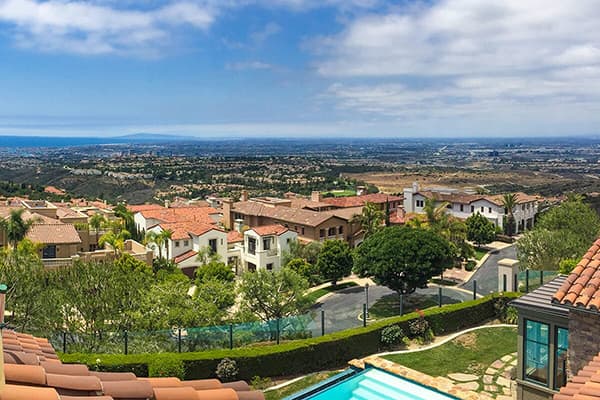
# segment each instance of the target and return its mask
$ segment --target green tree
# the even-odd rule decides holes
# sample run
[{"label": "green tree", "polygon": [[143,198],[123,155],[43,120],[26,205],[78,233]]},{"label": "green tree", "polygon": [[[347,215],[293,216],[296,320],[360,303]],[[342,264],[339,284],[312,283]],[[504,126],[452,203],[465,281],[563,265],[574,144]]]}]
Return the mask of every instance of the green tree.
[{"label": "green tree", "polygon": [[516,194],[505,194],[502,199],[502,204],[505,209],[507,215],[505,220],[504,231],[508,236],[513,236],[515,232],[515,227],[514,208],[516,207],[518,199]]},{"label": "green tree", "polygon": [[0,230],[4,231],[8,242],[12,245],[13,249],[17,249],[17,244],[24,239],[37,219],[34,218],[24,219],[23,216],[25,209],[14,209],[10,211],[8,218],[0,220]]},{"label": "green tree", "polygon": [[525,234],[517,243],[517,254],[521,267],[540,270],[558,270],[561,261],[569,259],[579,260],[595,240],[600,232],[600,217],[586,204],[578,197],[570,197],[567,201],[550,209],[542,215],[534,228]]},{"label": "green tree", "polygon": [[269,321],[294,315],[304,312],[310,305],[304,295],[309,283],[304,278],[294,271],[283,267],[280,271],[273,272],[264,270],[260,270],[254,273],[250,272],[244,274],[239,285],[240,305],[242,311],[250,313],[262,321]]},{"label": "green tree", "polygon": [[353,265],[353,260],[350,247],[347,242],[339,240],[326,240],[323,245],[317,261],[316,268],[321,276],[326,280],[331,280],[334,287],[337,283],[337,281],[351,274]]},{"label": "green tree", "polygon": [[378,231],[382,228],[385,218],[385,213],[379,209],[377,205],[373,203],[367,202],[363,208],[361,214],[354,215],[349,222],[352,224],[359,224],[363,232],[365,238],[366,238]]},{"label": "green tree", "polygon": [[560,261],[559,266],[559,273],[567,275],[571,273],[573,269],[577,266],[578,262],[577,260],[571,259],[565,259]]},{"label": "green tree", "polygon": [[211,260],[206,264],[202,265],[197,268],[195,272],[196,280],[196,284],[199,285],[208,281],[214,280],[222,282],[233,282],[235,278],[235,275],[231,268],[224,263],[216,260]]},{"label": "green tree", "polygon": [[110,231],[101,236],[98,242],[98,246],[105,247],[107,243],[112,249],[115,255],[118,256],[124,248],[124,242],[130,237],[129,232],[125,230],[122,230],[117,233]]},{"label": "green tree", "polygon": [[475,243],[478,248],[485,244],[492,242],[495,239],[496,231],[494,224],[478,212],[465,219],[466,227],[467,239]]},{"label": "green tree", "polygon": [[319,271],[315,265],[309,263],[305,260],[301,258],[295,258],[286,263],[285,267],[293,270],[298,273],[302,276],[308,281],[311,286],[315,285],[321,282],[322,278],[319,273]]},{"label": "green tree", "polygon": [[299,258],[304,260],[310,264],[315,265],[322,246],[320,242],[315,242],[303,243],[297,240],[292,240],[289,245],[289,251],[284,251],[282,259],[282,264],[286,265],[293,259]]},{"label": "green tree", "polygon": [[451,245],[447,240],[431,231],[420,228],[403,227],[389,227],[373,235],[363,242],[355,251],[354,270],[360,277],[372,277],[377,284],[386,286],[400,294],[411,294],[418,288],[426,287],[428,280],[440,273],[451,265],[455,256]]},{"label": "green tree", "polygon": [[103,227],[104,227],[106,223],[106,219],[103,215],[99,213],[95,213],[90,219],[89,222],[89,226],[93,228],[95,231],[96,239],[96,243],[100,242],[99,241],[99,230]]}]

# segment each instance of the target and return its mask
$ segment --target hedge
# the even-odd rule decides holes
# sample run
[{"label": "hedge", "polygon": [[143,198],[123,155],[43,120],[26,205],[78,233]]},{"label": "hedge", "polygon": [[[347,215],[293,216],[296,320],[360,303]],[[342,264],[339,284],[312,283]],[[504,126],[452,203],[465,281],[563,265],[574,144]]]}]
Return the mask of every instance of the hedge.
[{"label": "hedge", "polygon": [[[319,337],[292,341],[278,345],[253,346],[229,350],[213,350],[200,352],[182,353],[140,354],[129,355],[117,354],[61,354],[61,360],[66,363],[83,363],[93,369],[105,371],[130,371],[139,376],[148,376],[149,371],[157,370],[153,363],[166,357],[183,362],[185,379],[197,379],[215,377],[215,369],[220,360],[227,357],[235,360],[239,369],[239,379],[250,380],[253,376],[271,377],[306,373],[344,366],[350,359],[363,357],[378,352],[381,348],[380,337],[382,328],[393,325],[399,325],[404,332],[408,332],[408,322],[420,316],[416,313],[411,313],[400,317],[393,317],[375,322],[366,327],[355,328]],[[472,301],[432,308],[423,311],[424,318],[428,321],[435,335],[441,335],[478,325],[487,320],[499,317],[504,310],[507,303],[520,295],[515,293],[504,293],[491,295]]]}]

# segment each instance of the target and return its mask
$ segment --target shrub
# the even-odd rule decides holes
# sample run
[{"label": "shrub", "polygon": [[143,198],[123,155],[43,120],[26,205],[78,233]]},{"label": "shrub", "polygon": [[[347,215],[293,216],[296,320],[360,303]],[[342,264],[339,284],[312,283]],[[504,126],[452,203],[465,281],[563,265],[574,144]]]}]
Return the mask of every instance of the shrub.
[{"label": "shrub", "polygon": [[503,322],[510,324],[516,324],[518,321],[518,312],[515,307],[509,306],[507,307],[506,307],[504,311],[504,315],[502,317]]},{"label": "shrub", "polygon": [[[397,325],[405,332],[409,332],[409,322],[421,317],[416,312],[401,316],[385,319],[372,323],[366,327],[355,328],[318,337],[287,342],[279,345],[257,346],[249,346],[231,350],[227,349],[185,353],[170,353],[164,355],[182,360],[185,371],[185,379],[197,379],[214,377],[217,366],[223,358],[228,357],[236,361],[239,370],[238,379],[250,380],[255,376],[270,377],[286,375],[302,374],[342,367],[352,358],[360,358],[381,351],[381,331],[388,326]],[[518,293],[505,293],[487,296],[476,300],[428,309],[423,314],[434,335],[443,335],[482,324],[484,321],[500,317],[508,302],[518,297]],[[154,354],[132,354],[128,355],[116,354],[107,355],[87,354],[61,354],[62,362],[84,363],[90,366],[98,365],[101,371],[132,372],[139,376],[148,376],[148,365],[158,356]]]},{"label": "shrub", "polygon": [[163,356],[157,356],[149,363],[148,368],[148,375],[151,377],[177,377],[183,379],[185,374],[183,363],[180,359],[172,357],[167,355]]},{"label": "shrub", "polygon": [[429,322],[425,318],[425,314],[419,310],[415,310],[420,317],[409,322],[409,330],[411,335],[418,340],[425,343],[429,342],[433,339],[434,335],[433,331],[430,326]]},{"label": "shrub", "polygon": [[251,380],[251,385],[254,390],[263,390],[271,386],[271,379],[267,377],[263,378],[259,376],[254,376]]},{"label": "shrub", "polygon": [[237,377],[239,372],[236,361],[228,358],[223,358],[219,363],[216,368],[215,374],[223,381],[226,382],[234,381]]},{"label": "shrub", "polygon": [[386,327],[381,330],[381,343],[386,346],[394,346],[400,344],[403,340],[405,336],[403,331],[399,325],[392,325],[387,327]]},{"label": "shrub", "polygon": [[465,270],[470,272],[474,270],[476,265],[476,262],[472,260],[468,260],[465,266]]}]

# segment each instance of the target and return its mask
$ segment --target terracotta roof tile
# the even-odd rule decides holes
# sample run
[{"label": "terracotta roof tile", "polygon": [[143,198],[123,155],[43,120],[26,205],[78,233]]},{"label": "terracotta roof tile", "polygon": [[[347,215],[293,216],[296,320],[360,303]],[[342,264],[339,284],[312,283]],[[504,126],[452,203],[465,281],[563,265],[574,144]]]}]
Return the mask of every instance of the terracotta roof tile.
[{"label": "terracotta roof tile", "polygon": [[560,389],[559,393],[554,395],[553,400],[600,400],[600,355],[594,357],[594,359],[574,376],[568,384]]},{"label": "terracotta roof tile", "polygon": [[383,193],[375,193],[358,196],[354,196],[331,198],[326,198],[322,199],[322,201],[331,205],[342,208],[364,206],[367,202],[371,203],[380,204],[386,203],[386,201],[402,201],[404,197],[391,195]]},{"label": "terracotta roof tile", "polygon": [[153,209],[138,211],[146,218],[152,218],[160,221],[164,223],[191,222],[201,222],[207,224],[214,224],[215,220],[210,216],[220,214],[216,209],[209,207],[192,207],[170,208],[161,207],[159,208],[151,208]]},{"label": "terracotta roof tile", "polygon": [[234,230],[227,233],[227,242],[230,243],[235,243],[244,241],[244,239],[243,234],[237,231]]},{"label": "terracotta roof tile", "polygon": [[589,310],[600,311],[600,239],[598,239],[590,248],[581,260],[569,275],[565,281],[557,291],[553,297],[553,302],[565,305],[584,308]]},{"label": "terracotta roof tile", "polygon": [[189,250],[187,251],[176,257],[175,256],[174,262],[177,264],[188,259],[197,255],[198,254],[197,252],[192,250]]},{"label": "terracotta roof tile", "polygon": [[280,221],[302,225],[315,227],[334,217],[333,215],[326,212],[319,212],[283,206],[276,206],[264,204],[256,201],[248,201],[244,202],[238,202],[233,204],[232,211],[238,213],[245,215],[266,217]]},{"label": "terracotta roof tile", "polygon": [[278,224],[274,224],[270,225],[266,225],[257,227],[250,229],[260,236],[272,235],[276,235],[278,236],[288,231],[289,229],[282,225]]},{"label": "terracotta roof tile", "polygon": [[200,236],[212,230],[222,231],[215,225],[203,222],[191,221],[180,221],[182,222],[168,223],[162,223],[158,225],[164,230],[171,230],[172,234],[171,239],[176,240],[189,239],[191,235]]},{"label": "terracotta roof tile", "polygon": [[33,242],[45,244],[70,244],[81,243],[81,239],[75,228],[72,224],[55,223],[51,224],[33,224],[26,237]]}]

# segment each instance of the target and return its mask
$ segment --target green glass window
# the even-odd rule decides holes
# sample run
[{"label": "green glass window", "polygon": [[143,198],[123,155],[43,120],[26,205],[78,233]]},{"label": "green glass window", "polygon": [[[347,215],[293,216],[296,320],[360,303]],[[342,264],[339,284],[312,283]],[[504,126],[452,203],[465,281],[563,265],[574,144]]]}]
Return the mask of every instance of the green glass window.
[{"label": "green glass window", "polygon": [[546,385],[548,385],[549,373],[549,326],[543,323],[527,320],[526,324],[524,344],[525,350],[524,371],[525,379]]},{"label": "green glass window", "polygon": [[557,327],[556,329],[555,370],[554,388],[558,389],[565,385],[567,381],[565,372],[566,368],[568,345],[568,330],[565,328]]}]

